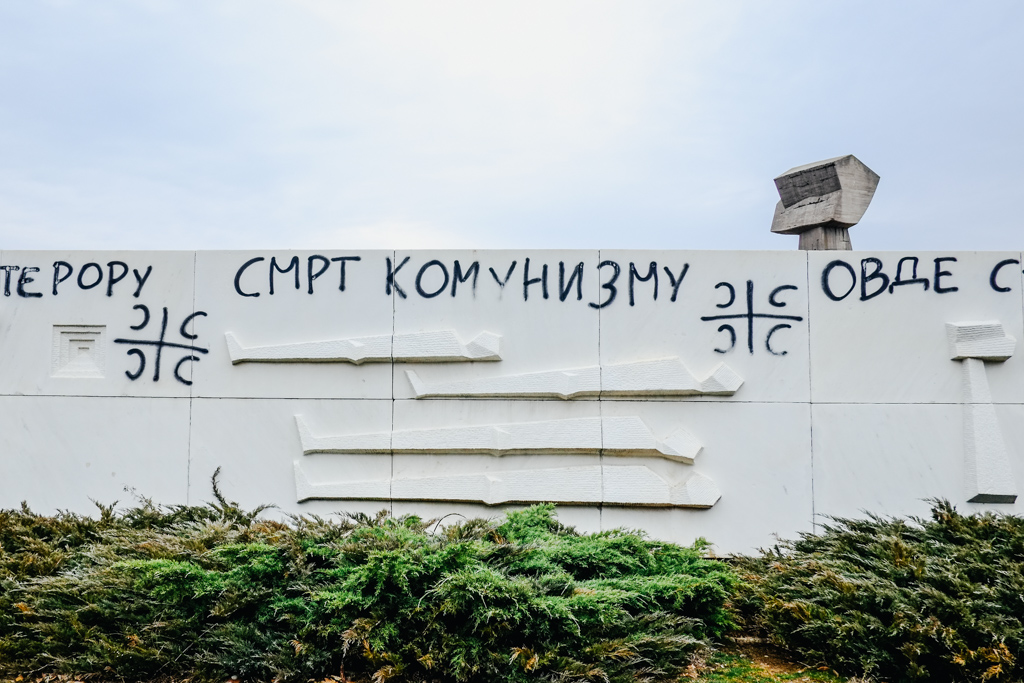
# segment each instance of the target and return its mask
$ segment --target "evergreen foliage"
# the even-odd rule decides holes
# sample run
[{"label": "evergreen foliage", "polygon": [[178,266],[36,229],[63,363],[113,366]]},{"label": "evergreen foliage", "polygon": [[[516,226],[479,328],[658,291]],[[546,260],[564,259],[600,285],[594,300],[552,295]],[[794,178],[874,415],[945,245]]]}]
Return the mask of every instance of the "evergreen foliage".
[{"label": "evergreen foliage", "polygon": [[763,630],[772,640],[812,661],[820,661],[846,675],[868,675],[888,681],[1024,681],[1024,518],[992,514],[960,515],[948,502],[935,501],[930,519],[885,519],[875,516],[862,520],[836,518],[816,536],[807,535],[757,559],[739,563],[746,580],[735,603],[747,621]]},{"label": "evergreen foliage", "polygon": [[293,518],[288,524],[265,520],[224,500],[217,492],[219,503],[204,507],[144,505],[124,512],[102,507],[98,519],[63,513],[51,518],[32,514],[28,509],[0,511],[0,674],[93,674],[126,680],[185,677],[222,681],[232,674],[244,680],[309,681],[335,676],[338,681],[669,681],[684,669],[693,653],[731,627],[724,605],[737,580],[728,566],[703,558],[703,545],[687,548],[652,541],[626,530],[584,535],[557,523],[552,505],[535,506],[494,521],[471,520],[445,527],[412,517],[354,515],[339,523],[316,517]]}]

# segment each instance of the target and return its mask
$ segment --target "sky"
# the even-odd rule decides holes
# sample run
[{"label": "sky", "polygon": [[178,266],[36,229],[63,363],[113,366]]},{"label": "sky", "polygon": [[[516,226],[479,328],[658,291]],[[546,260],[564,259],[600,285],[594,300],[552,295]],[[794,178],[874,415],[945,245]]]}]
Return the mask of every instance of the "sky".
[{"label": "sky", "polygon": [[882,177],[872,205],[850,235],[856,250],[1021,250],[1024,236],[1024,2],[969,3],[875,0],[788,1],[426,0],[178,0],[0,2],[0,249],[498,248],[796,249],[797,237],[774,235],[769,228],[778,197],[772,179],[793,166],[852,153]]}]

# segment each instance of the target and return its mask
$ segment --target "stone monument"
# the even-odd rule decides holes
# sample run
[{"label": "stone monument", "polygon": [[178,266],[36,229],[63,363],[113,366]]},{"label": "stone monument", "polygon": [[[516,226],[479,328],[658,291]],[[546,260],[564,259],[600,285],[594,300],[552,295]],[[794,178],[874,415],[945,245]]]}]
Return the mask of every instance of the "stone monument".
[{"label": "stone monument", "polygon": [[799,249],[804,250],[852,250],[848,229],[859,222],[871,201],[880,177],[851,154],[795,167],[778,176],[774,181],[780,196],[775,212],[771,229],[775,233],[800,235]]}]

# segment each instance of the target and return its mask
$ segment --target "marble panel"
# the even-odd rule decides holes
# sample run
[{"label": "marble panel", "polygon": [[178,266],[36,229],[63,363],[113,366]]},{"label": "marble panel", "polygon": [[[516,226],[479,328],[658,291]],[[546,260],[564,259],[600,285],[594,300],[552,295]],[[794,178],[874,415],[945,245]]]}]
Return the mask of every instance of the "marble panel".
[{"label": "marble panel", "polygon": [[[499,361],[456,363],[405,363],[395,366],[394,394],[397,399],[416,396],[408,372],[426,385],[495,380],[521,374],[575,369],[598,365],[598,310],[588,304],[598,301],[599,290],[597,250],[520,251],[398,251],[395,258],[399,268],[395,281],[395,335],[453,330],[465,343],[486,332],[499,336]],[[575,400],[593,400],[596,396],[580,397]]]},{"label": "marble panel", "polygon": [[137,504],[139,497],[149,498],[159,504],[185,503],[188,475],[189,398],[2,396],[0,400],[0,432],[3,436],[3,455],[0,459],[0,508],[12,508],[24,501],[36,512],[50,515],[62,509],[89,515],[98,512],[93,500],[103,504],[120,503],[119,508]]},{"label": "marble panel", "polygon": [[198,322],[193,319],[194,252],[119,252],[5,251],[0,272],[5,295],[0,300],[0,395],[131,396],[188,397],[195,366],[208,360],[209,338],[191,338]]},{"label": "marble panel", "polygon": [[[812,528],[812,478],[809,407],[805,404],[753,403],[601,401],[603,415],[637,415],[655,432],[684,427],[704,448],[691,467],[662,459],[650,459],[644,464],[669,481],[697,473],[713,481],[722,496],[710,509],[683,509],[605,506],[602,511],[603,529],[623,527],[643,529],[654,538],[688,545],[701,536],[713,544],[713,551],[720,554],[751,553],[760,547],[769,547],[775,536],[790,537]],[[628,464],[605,456],[603,460],[606,476],[613,476],[615,468]]]},{"label": "marble panel", "polygon": [[[732,395],[710,392],[672,400],[695,401],[805,401],[809,400],[806,257],[803,252],[631,251],[601,250],[600,260],[619,266],[615,298],[600,311],[601,359],[603,366],[676,356],[698,378],[709,377],[723,362],[743,383]],[[602,283],[609,282],[616,268],[605,266]],[[610,290],[604,289],[602,301],[609,301]]]},{"label": "marble panel", "polygon": [[[946,324],[999,321],[1006,332],[1017,340],[1017,350],[1004,362],[985,362],[988,380],[995,403],[1024,403],[1024,319],[1022,315],[1021,256],[1020,252],[809,252],[812,398],[814,402],[861,403],[958,403],[964,400],[960,362],[950,360]],[[1004,265],[993,278],[993,271],[999,263]],[[827,271],[827,288],[822,282]]]},{"label": "marble panel", "polygon": [[[248,508],[263,504],[274,504],[281,513],[322,514],[336,511],[373,512],[389,508],[390,484],[392,465],[390,453],[320,454],[304,455],[296,421],[298,415],[314,431],[326,433],[366,430],[390,431],[393,410],[390,400],[312,400],[195,398],[193,402],[189,478],[189,502],[196,504],[213,500],[211,478],[217,468],[221,467],[220,486],[226,496]],[[297,472],[312,484],[344,482],[364,484],[363,490],[377,493],[372,500],[299,500],[297,493]]]},{"label": "marble panel", "polygon": [[[440,430],[441,439],[425,439],[422,454],[404,447],[395,451],[392,491],[396,506],[399,500],[443,500],[501,505],[549,500],[562,503],[601,503],[601,426],[599,404],[595,401],[567,402],[484,400],[466,401],[421,401],[413,400],[395,400],[395,444],[407,441],[402,435],[425,429]],[[488,432],[484,447],[476,453],[466,451],[463,430]],[[492,432],[503,436],[511,449],[493,448]],[[565,423],[564,432],[576,435],[570,440],[549,427],[556,422]],[[525,431],[529,437],[528,448],[517,447],[524,443],[519,431]],[[446,450],[442,441],[445,436],[451,436],[451,448]]]},{"label": "marble panel", "polygon": [[[236,251],[228,252],[198,252],[196,268],[196,306],[208,314],[196,323],[211,346],[209,362],[196,369],[195,396],[253,398],[391,398],[392,375],[390,352],[393,318],[392,295],[386,291],[387,261],[394,256],[390,251]],[[374,339],[372,359],[321,358],[294,347],[328,348],[351,345],[346,341]],[[231,353],[229,341],[241,348],[287,347],[286,351],[247,363]]]},{"label": "marble panel", "polygon": [[[1018,499],[1015,504],[968,503],[967,468],[964,435],[964,410],[962,406],[947,404],[872,405],[865,404],[813,405],[815,511],[818,523],[828,523],[827,516],[862,517],[868,512],[885,516],[928,515],[929,499],[947,499],[963,512],[985,511],[1024,514],[1024,500]],[[1024,405],[996,405],[995,418],[1006,439],[1011,469],[1018,486],[1024,482]]]}]

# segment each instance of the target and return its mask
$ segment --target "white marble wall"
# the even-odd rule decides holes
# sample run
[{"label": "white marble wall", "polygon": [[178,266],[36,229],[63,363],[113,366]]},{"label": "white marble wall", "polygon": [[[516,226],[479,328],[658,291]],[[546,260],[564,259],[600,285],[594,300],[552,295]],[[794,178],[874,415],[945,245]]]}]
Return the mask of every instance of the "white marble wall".
[{"label": "white marble wall", "polygon": [[[1024,502],[980,503],[967,467],[990,450],[1008,457],[1014,492],[1024,480],[1024,351],[982,362],[990,396],[967,391],[963,362],[951,358],[946,324],[996,321],[1015,340],[1024,338],[1021,253],[563,251],[0,252],[4,293],[0,302],[0,506],[89,511],[93,500],[128,503],[134,494],[169,504],[210,500],[210,476],[220,466],[225,493],[246,505],[272,503],[285,513],[392,510],[396,513],[489,515],[536,500],[560,500],[562,520],[586,530],[637,526],[660,538],[684,543],[704,535],[723,553],[746,552],[815,528],[827,515],[924,514],[928,498],[946,497],[962,509],[1021,513]],[[965,414],[995,416],[996,434],[964,434]]]}]

